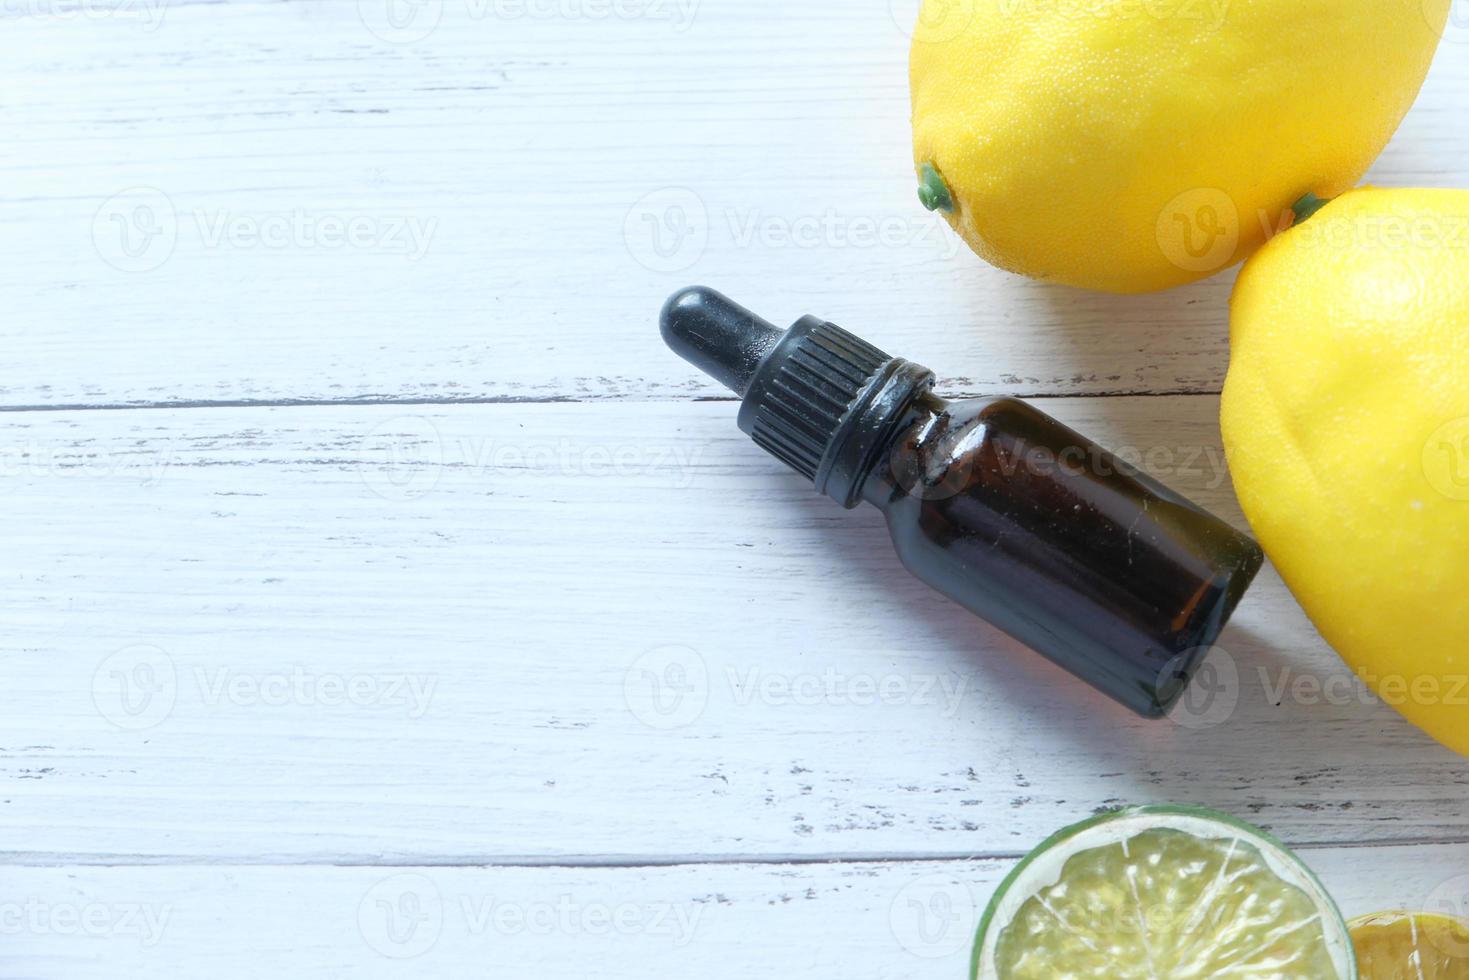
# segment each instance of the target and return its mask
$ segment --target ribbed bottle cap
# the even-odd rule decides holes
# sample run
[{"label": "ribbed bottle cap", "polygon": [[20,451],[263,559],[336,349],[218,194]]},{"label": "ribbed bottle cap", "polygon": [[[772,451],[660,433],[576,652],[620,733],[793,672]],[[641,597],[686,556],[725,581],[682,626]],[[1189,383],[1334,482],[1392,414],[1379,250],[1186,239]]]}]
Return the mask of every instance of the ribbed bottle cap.
[{"label": "ribbed bottle cap", "polygon": [[855,505],[862,481],[912,395],[932,383],[932,374],[925,369],[889,355],[838,326],[814,317],[805,317],[783,332],[713,290],[696,287],[676,293],[664,307],[661,332],[673,350],[743,396],[738,426],[767,451],[812,481],[816,488],[849,507]]},{"label": "ribbed bottle cap", "polygon": [[740,413],[739,425],[759,445],[814,482],[831,445],[850,409],[890,359],[889,355],[835,325],[807,317],[791,327],[757,374]]}]

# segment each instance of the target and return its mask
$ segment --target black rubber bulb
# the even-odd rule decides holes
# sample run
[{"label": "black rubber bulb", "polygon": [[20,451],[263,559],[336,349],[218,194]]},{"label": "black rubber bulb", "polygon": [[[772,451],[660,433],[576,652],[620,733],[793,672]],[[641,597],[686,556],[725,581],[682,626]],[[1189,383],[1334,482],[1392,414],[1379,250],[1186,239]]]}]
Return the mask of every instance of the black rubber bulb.
[{"label": "black rubber bulb", "polygon": [[686,360],[742,397],[761,362],[786,332],[713,290],[701,287],[690,287],[672,295],[665,304],[660,321],[662,336],[668,346]]},{"label": "black rubber bulb", "polygon": [[670,348],[743,397],[738,425],[756,441],[846,508],[865,501],[883,511],[899,557],[911,573],[1144,716],[1159,717],[1179,698],[1262,564],[1263,553],[1251,539],[1045,414],[1009,397],[948,402],[932,393],[933,372],[883,352],[833,324],[806,316],[783,332],[713,290],[696,287],[676,293],[663,308],[661,330]]}]

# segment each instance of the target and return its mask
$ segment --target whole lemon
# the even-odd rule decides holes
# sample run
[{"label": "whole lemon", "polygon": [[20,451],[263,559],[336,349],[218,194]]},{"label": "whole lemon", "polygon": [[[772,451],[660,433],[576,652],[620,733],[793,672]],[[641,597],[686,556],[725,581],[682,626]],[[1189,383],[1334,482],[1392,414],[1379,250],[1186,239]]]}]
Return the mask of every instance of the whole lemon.
[{"label": "whole lemon", "polygon": [[1379,697],[1444,744],[1469,755],[1469,191],[1363,189],[1349,192],[1263,247],[1245,266],[1235,287],[1231,314],[1231,362],[1222,400],[1223,437],[1239,499],[1263,546],[1319,631]]},{"label": "whole lemon", "polygon": [[1275,231],[1292,202],[1309,192],[1333,196],[1354,186],[1383,149],[1416,96],[1444,29],[1452,0],[924,0],[911,49],[911,81],[915,161],[924,205],[940,211],[979,255],[1001,268],[1044,280],[1122,293],[1159,290],[1210,275],[1247,256]]}]

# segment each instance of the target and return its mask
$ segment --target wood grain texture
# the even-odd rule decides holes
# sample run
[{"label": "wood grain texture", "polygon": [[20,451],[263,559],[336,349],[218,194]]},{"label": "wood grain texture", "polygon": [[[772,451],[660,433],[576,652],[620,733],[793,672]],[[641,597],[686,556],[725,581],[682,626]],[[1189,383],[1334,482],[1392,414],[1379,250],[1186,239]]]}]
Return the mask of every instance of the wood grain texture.
[{"label": "wood grain texture", "polygon": [[[1365,695],[1269,572],[1246,600],[1187,715],[1163,723],[1137,720],[917,583],[900,568],[874,512],[841,512],[761,453],[734,428],[730,403],[562,405],[392,406],[17,413],[7,417],[9,546],[17,557],[4,597],[11,703],[0,724],[0,848],[11,862],[514,862],[1015,854],[1073,815],[1124,802],[1204,802],[1250,817],[1296,843],[1469,839],[1469,779],[1460,760]],[[1238,521],[1216,440],[1214,397],[1051,399],[1048,409]]]},{"label": "wood grain texture", "polygon": [[[772,0],[626,0],[605,17],[575,12],[614,9],[599,0],[425,0],[397,4],[401,28],[386,19],[389,1],[196,3],[122,0],[114,17],[100,0],[67,17],[59,0],[6,5],[0,60],[7,137],[0,149],[0,348],[6,352],[0,406],[94,405],[210,401],[685,398],[717,390],[660,347],[653,323],[662,297],[693,280],[720,287],[779,321],[819,312],[941,372],[950,391],[1033,394],[1217,392],[1225,369],[1225,309],[1231,276],[1155,297],[1116,298],[1031,283],[985,267],[915,202],[908,141],[906,1],[800,5]],[[1446,43],[1420,101],[1371,177],[1381,183],[1469,185],[1461,124],[1469,44]]]},{"label": "wood grain texture", "polygon": [[[963,976],[977,917],[1011,861],[932,862],[595,869],[557,868],[24,868],[9,874],[12,894],[26,897],[8,905],[1,899],[0,973],[9,978],[56,977],[85,980],[133,976],[436,978],[448,976],[540,976],[554,979],[609,978],[784,975],[882,980],[951,980]],[[1348,917],[1393,907],[1432,908],[1466,897],[1469,846],[1313,850],[1305,854]]]},{"label": "wood grain texture", "polygon": [[[1045,407],[1237,522],[1215,424],[1231,275],[1155,297],[1115,298],[1033,284],[984,267],[913,201],[904,65],[910,0],[794,4],[767,0],[369,0],[365,1],[27,0],[0,6],[0,508],[5,524],[0,602],[0,977],[702,976],[957,977],[976,908],[1015,857],[1060,825],[1120,802],[1181,801],[1227,808],[1305,848],[1349,913],[1468,899],[1469,773],[1357,685],[1267,568],[1183,711],[1162,723],[1138,721],[907,577],[874,514],[846,514],[814,495],[737,433],[725,395],[663,349],[653,324],[663,296],[694,280],[718,286],[779,322],[818,312],[941,372],[945,392],[1046,395]],[[1469,22],[1460,11],[1420,100],[1372,174],[1380,184],[1469,186],[1461,115],[1469,92]],[[415,898],[439,918],[404,932]]]}]

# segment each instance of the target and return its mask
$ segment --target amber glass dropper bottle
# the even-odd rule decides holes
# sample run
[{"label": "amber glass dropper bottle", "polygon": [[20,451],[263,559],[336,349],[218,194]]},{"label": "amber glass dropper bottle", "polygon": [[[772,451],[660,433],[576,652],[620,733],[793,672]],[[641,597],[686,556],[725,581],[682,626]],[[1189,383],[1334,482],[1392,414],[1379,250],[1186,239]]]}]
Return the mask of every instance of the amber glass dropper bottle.
[{"label": "amber glass dropper bottle", "polygon": [[927,368],[888,355],[834,324],[807,316],[783,331],[710,289],[695,286],[672,295],[662,311],[661,334],[673,350],[743,398],[737,423],[755,442],[815,484],[816,489],[849,509],[865,501],[883,511],[901,563],[923,581],[1145,717],[1160,717],[1177,700],[1262,564],[1263,554],[1253,540],[1028,404],[1007,398],[948,401],[932,393],[934,375]]}]

